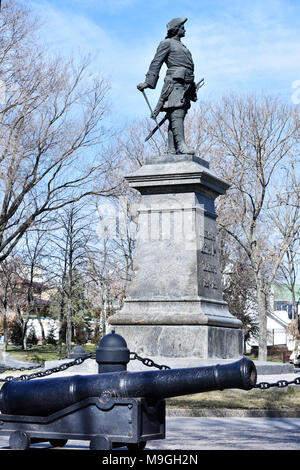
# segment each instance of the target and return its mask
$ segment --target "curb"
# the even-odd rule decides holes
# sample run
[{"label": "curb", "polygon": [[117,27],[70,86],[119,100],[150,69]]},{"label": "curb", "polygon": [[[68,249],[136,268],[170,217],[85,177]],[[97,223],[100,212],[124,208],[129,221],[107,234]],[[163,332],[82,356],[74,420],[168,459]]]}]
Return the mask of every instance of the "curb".
[{"label": "curb", "polygon": [[257,409],[248,410],[238,409],[186,409],[166,408],[166,416],[169,417],[222,417],[243,417],[250,418],[248,417],[259,418],[300,418],[300,410],[279,410]]}]

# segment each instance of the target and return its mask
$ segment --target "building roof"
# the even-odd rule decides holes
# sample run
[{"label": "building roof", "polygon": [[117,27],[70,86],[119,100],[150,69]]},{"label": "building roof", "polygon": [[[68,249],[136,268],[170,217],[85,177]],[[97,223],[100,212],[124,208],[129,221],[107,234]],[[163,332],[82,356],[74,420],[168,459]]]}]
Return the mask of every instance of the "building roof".
[{"label": "building roof", "polygon": [[[274,296],[274,300],[277,301],[281,301],[292,302],[292,295],[291,291],[286,284],[282,284],[276,283],[277,284],[273,284],[272,288]],[[296,285],[295,287],[296,301],[300,301],[300,285]]]}]

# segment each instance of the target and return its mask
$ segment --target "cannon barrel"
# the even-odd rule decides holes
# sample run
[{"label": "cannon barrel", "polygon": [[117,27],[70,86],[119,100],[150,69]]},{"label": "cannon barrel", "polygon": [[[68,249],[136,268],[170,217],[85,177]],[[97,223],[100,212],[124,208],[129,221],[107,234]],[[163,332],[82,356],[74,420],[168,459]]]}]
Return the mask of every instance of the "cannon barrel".
[{"label": "cannon barrel", "polygon": [[4,384],[0,393],[0,409],[2,413],[16,415],[39,416],[47,416],[68,406],[90,397],[99,397],[108,392],[113,396],[121,398],[145,397],[146,399],[153,400],[215,390],[221,390],[229,388],[235,388],[249,390],[255,386],[257,377],[255,364],[245,357],[238,361],[226,364],[211,366],[152,371],[130,372],[125,371],[84,376],[77,375],[59,378],[41,379],[29,381],[9,381]]}]

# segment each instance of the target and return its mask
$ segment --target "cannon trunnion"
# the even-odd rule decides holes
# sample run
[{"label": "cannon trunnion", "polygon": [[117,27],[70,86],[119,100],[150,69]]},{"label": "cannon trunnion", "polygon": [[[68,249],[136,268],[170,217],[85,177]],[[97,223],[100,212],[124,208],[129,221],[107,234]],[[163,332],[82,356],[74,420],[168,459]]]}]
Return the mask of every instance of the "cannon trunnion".
[{"label": "cannon trunnion", "polygon": [[[48,441],[55,446],[62,446],[69,440],[90,440],[90,450],[107,450],[125,445],[129,449],[142,449],[149,440],[165,438],[165,398],[226,388],[237,388],[249,390],[256,385],[256,369],[253,362],[245,358],[235,362],[222,365],[153,371],[131,372],[126,371],[129,356],[125,340],[120,336],[113,333],[102,338],[95,358],[99,364],[99,374],[24,381],[13,380],[5,383],[0,391],[0,434],[10,435],[10,447],[16,449],[27,449],[30,443]],[[105,366],[101,365],[101,358],[105,358]],[[112,358],[111,365],[108,357]]]}]

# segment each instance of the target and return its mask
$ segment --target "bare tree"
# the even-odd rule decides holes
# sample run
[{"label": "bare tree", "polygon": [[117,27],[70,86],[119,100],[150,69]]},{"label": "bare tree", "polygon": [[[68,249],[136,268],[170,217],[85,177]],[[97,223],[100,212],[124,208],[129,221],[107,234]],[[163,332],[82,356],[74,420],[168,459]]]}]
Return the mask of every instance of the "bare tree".
[{"label": "bare tree", "polygon": [[133,257],[135,245],[136,215],[135,194],[130,191],[125,195],[123,195],[119,198],[111,198],[110,200],[98,201],[97,210],[99,219],[95,232],[95,242],[89,246],[88,253],[88,265],[87,276],[88,296],[92,298],[95,305],[100,311],[100,331],[105,334],[107,320],[109,315],[113,312],[113,303],[117,302],[120,307],[125,299],[127,285],[131,278],[133,262]]},{"label": "bare tree", "polygon": [[109,298],[113,289],[113,281],[110,260],[110,253],[108,240],[104,239],[97,243],[97,247],[93,247],[93,249],[89,249],[87,255],[88,259],[86,276],[87,282],[87,296],[92,299],[96,311],[99,310],[99,330],[102,336],[106,334],[106,324],[107,322]]},{"label": "bare tree", "polygon": [[46,338],[43,324],[41,319],[42,295],[49,289],[51,281],[51,274],[49,271],[47,250],[49,225],[44,224],[32,229],[27,230],[25,234],[23,247],[19,246],[23,262],[23,286],[26,293],[26,301],[23,302],[22,322],[23,326],[23,345],[26,349],[26,329],[30,315],[35,315],[39,323],[42,337],[42,343],[46,345]]},{"label": "bare tree", "polygon": [[[298,109],[283,103],[271,96],[255,96],[239,97],[231,95],[212,107],[212,119],[210,129],[214,139],[214,156],[212,160],[217,173],[231,183],[231,188],[226,195],[218,200],[218,222],[221,228],[231,235],[246,253],[253,270],[258,298],[259,324],[259,356],[261,360],[267,360],[267,317],[270,288],[283,257],[299,230],[299,185],[295,185],[293,204],[290,197],[286,197],[284,186],[277,183],[283,181],[284,177],[288,178],[287,184],[293,185],[291,174],[291,162],[296,162],[299,149],[299,133],[300,123]],[[279,194],[281,209],[284,205],[291,218],[281,219],[285,229],[279,232],[274,224],[275,209],[279,204]],[[291,207],[295,209],[291,215]]]},{"label": "bare tree", "polygon": [[10,256],[0,263],[0,297],[1,309],[3,317],[3,334],[4,338],[3,349],[5,351],[7,350],[8,340],[8,312],[14,309],[16,302],[16,293],[21,280],[20,276],[22,264],[21,258],[13,253],[12,252]]},{"label": "bare tree", "polygon": [[279,267],[276,279],[279,283],[285,282],[284,283],[291,293],[292,301],[292,318],[294,319],[297,326],[298,330],[297,336],[300,337],[300,330],[298,306],[300,302],[299,289],[297,285],[297,277],[299,268],[300,260],[300,240],[298,236],[291,244],[287,250],[285,255]]},{"label": "bare tree", "polygon": [[[41,328],[43,344],[45,341],[45,335],[43,325],[40,316],[40,306],[42,292],[45,288],[45,270],[44,265],[45,248],[47,241],[44,230],[27,231],[24,238],[24,243],[22,247],[20,246],[17,262],[11,263],[15,268],[14,278],[8,278],[10,271],[10,265],[7,266],[6,260],[2,261],[3,270],[8,269],[6,276],[9,281],[13,299],[12,305],[16,311],[22,330],[22,348],[26,350],[27,344],[27,327],[30,316],[35,315],[39,322]],[[12,279],[15,282],[12,284]]]},{"label": "bare tree", "polygon": [[225,231],[221,229],[218,234],[218,238],[220,247],[220,259],[224,299],[228,303],[229,311],[236,317],[242,321],[242,327],[244,335],[244,350],[247,342],[251,337],[257,339],[259,331],[258,326],[257,303],[257,299],[255,282],[253,270],[245,252],[235,240]]},{"label": "bare tree", "polygon": [[71,204],[60,211],[56,217],[58,226],[56,231],[52,232],[50,238],[51,253],[48,258],[52,264],[52,272],[56,274],[56,285],[58,289],[59,297],[59,317],[60,321],[59,348],[60,354],[62,345],[62,325],[64,320],[66,320],[66,345],[67,355],[71,353],[72,330],[74,323],[75,310],[74,299],[76,288],[84,277],[86,283],[86,277],[88,257],[87,259],[89,242],[92,236],[90,226],[91,222],[91,218],[87,212],[84,204]]},{"label": "bare tree", "polygon": [[212,103],[202,100],[197,103],[195,107],[190,110],[185,120],[186,131],[185,132],[186,138],[190,146],[195,149],[197,154],[203,159],[210,159],[214,150],[214,139],[211,130],[212,116],[211,112],[212,108]]},{"label": "bare tree", "polygon": [[90,70],[89,59],[83,59],[77,66],[73,60],[67,61],[58,57],[51,57],[49,53],[40,46],[37,32],[40,19],[34,18],[29,10],[14,0],[9,0],[3,5],[0,17],[0,53],[1,79],[6,88],[5,102],[0,109],[0,180],[1,189],[0,210],[0,261],[4,260],[18,243],[30,226],[41,217],[92,194],[108,195],[116,189],[109,185],[107,175],[110,171],[114,162],[101,154],[101,146],[108,133],[103,124],[103,120],[108,108],[107,98],[108,85],[103,79],[95,77]]},{"label": "bare tree", "polygon": [[[60,357],[62,355],[63,337],[63,329],[62,327],[65,315],[66,296],[67,286],[68,258],[68,250],[69,242],[68,237],[61,237],[58,230],[53,230],[49,237],[49,247],[51,252],[49,254],[49,260],[51,264],[51,271],[55,278],[55,286],[54,286],[56,297],[58,293],[59,304],[58,309],[59,330],[58,347],[58,353]],[[53,295],[51,298],[51,302],[53,305]]]}]

